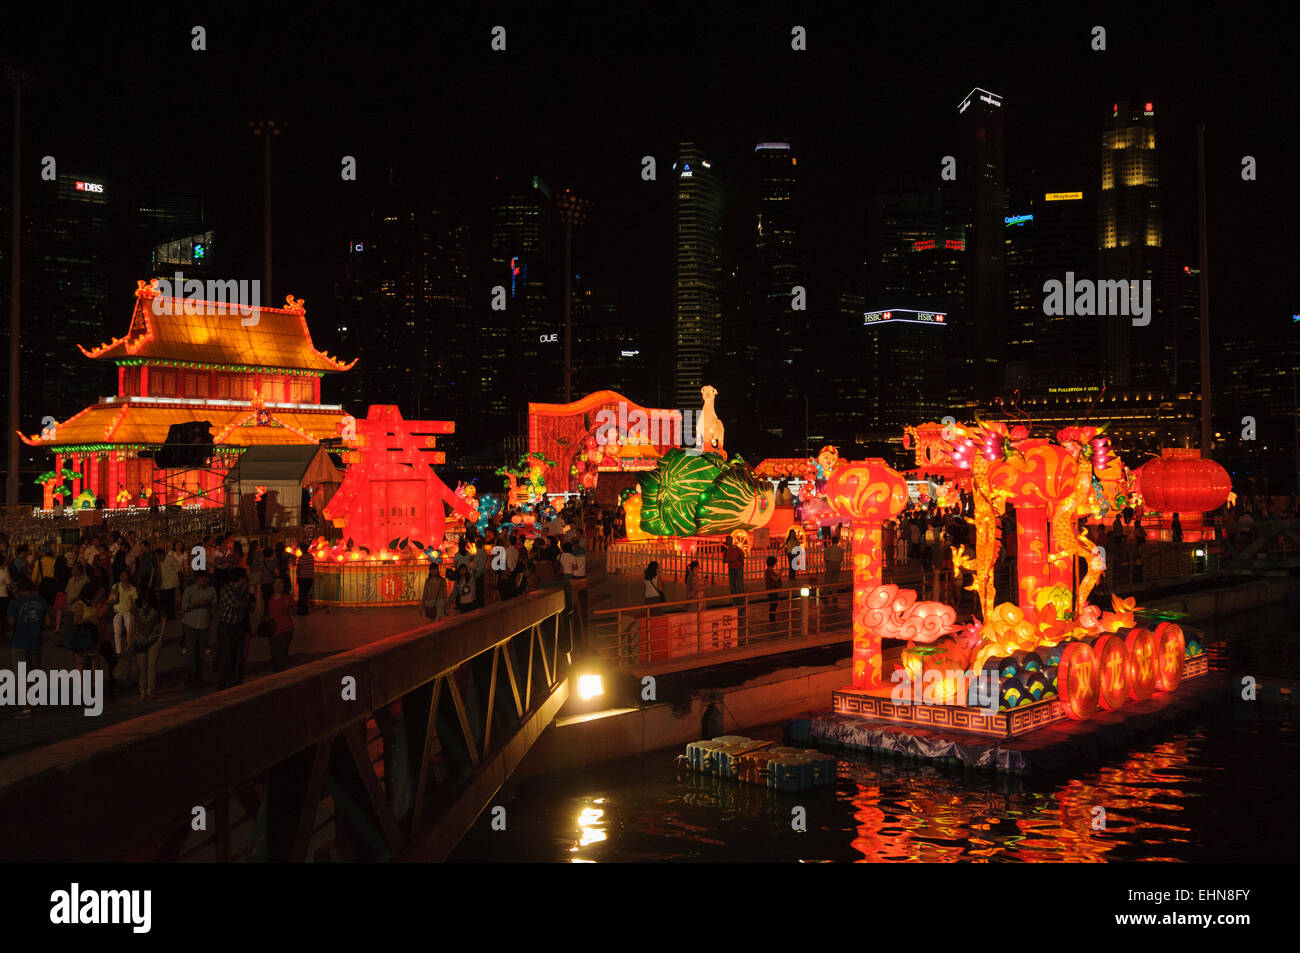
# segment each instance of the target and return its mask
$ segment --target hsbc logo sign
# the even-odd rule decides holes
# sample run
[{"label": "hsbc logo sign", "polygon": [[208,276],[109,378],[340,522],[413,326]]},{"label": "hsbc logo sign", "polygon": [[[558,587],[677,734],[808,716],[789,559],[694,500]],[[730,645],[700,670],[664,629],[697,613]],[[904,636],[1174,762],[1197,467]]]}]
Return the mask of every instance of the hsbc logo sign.
[{"label": "hsbc logo sign", "polygon": [[103,193],[104,187],[102,183],[96,183],[85,181],[75,181],[75,190],[96,193]]}]

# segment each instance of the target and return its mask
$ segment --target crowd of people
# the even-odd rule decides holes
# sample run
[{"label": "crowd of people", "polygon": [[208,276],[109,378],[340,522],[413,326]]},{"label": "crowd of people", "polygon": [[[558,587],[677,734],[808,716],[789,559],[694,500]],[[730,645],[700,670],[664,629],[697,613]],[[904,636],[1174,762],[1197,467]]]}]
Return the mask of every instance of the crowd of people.
[{"label": "crowd of people", "polygon": [[537,519],[525,525],[523,508],[495,513],[482,533],[469,524],[450,563],[431,563],[424,586],[419,610],[430,619],[441,619],[454,611],[464,614],[496,601],[506,601],[552,581],[583,579],[587,576],[587,553],[607,550],[622,526],[621,512],[592,502],[573,500],[549,519]]},{"label": "crowd of people", "polygon": [[[286,667],[293,633],[294,596],[290,568],[296,565],[299,586],[297,613],[306,613],[313,572],[309,551],[295,559],[285,542],[245,552],[243,541],[232,536],[207,536],[197,545],[119,532],[87,531],[76,545],[56,555],[53,546],[10,545],[0,536],[0,617],[6,637],[12,632],[12,662],[25,662],[29,669],[41,667],[46,632],[54,632],[60,646],[74,656],[78,671],[102,661],[110,696],[128,680],[136,685],[141,698],[155,697],[159,655],[169,628],[179,627],[186,685],[200,684],[209,665],[214,669],[218,688],[241,683],[252,636],[266,637],[274,670]],[[255,614],[261,617],[256,630],[250,622]]]}]

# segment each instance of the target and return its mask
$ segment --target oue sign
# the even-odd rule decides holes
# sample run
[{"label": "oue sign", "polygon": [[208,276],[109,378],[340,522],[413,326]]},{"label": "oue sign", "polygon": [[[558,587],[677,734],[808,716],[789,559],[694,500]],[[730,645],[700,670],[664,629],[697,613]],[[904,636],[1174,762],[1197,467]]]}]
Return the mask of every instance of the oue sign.
[{"label": "oue sign", "polygon": [[558,339],[558,333],[552,333],[550,334],[543,334],[539,335],[539,341],[542,343],[555,343]]}]

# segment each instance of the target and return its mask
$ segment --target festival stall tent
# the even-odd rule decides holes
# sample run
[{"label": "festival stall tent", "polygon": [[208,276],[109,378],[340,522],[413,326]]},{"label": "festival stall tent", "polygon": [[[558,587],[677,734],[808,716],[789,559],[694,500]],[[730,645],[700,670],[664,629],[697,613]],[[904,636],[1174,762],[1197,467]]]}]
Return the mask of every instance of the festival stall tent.
[{"label": "festival stall tent", "polygon": [[313,489],[313,504],[318,514],[341,484],[344,477],[321,446],[255,446],[245,451],[225,478],[225,496],[228,509],[244,528],[251,530],[302,525],[301,503],[304,489]]},{"label": "festival stall tent", "polygon": [[[224,475],[247,447],[319,444],[320,439],[338,436],[342,407],[320,403],[321,377],[353,367],[315,348],[307,326],[304,302],[288,295],[285,308],[243,308],[237,304],[160,296],[156,283],[137,282],[135,309],[127,334],[81,352],[92,360],[113,361],[118,367],[118,392],[33,436],[19,435],[30,446],[47,448],[55,457],[53,477],[45,483],[45,508],[53,506],[66,474],[72,472],[70,502],[84,491],[104,499],[110,508],[147,504],[152,495],[162,504],[222,505]],[[209,466],[183,470],[157,469],[151,455],[162,447],[173,424],[211,421],[214,447]]]}]

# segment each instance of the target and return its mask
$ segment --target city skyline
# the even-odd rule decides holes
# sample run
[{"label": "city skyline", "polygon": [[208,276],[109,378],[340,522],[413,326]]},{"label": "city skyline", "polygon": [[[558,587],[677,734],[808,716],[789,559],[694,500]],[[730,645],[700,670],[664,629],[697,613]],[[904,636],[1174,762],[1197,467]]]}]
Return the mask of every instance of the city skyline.
[{"label": "city skyline", "polygon": [[[275,142],[274,298],[291,292],[309,301],[313,334],[349,359],[368,349],[359,340],[353,352],[342,350],[360,333],[365,311],[349,313],[345,293],[339,293],[356,258],[353,239],[375,245],[374,216],[395,171],[403,184],[398,200],[414,209],[435,193],[465,204],[490,204],[491,179],[499,175],[516,180],[531,175],[558,189],[571,188],[594,202],[594,214],[575,234],[575,263],[614,303],[601,312],[641,334],[634,377],[650,382],[650,392],[632,396],[658,406],[686,403],[686,389],[674,384],[676,343],[671,318],[675,288],[671,263],[672,168],[680,142],[697,141],[703,153],[713,157],[724,190],[722,272],[747,290],[765,278],[745,271],[746,257],[755,251],[743,218],[758,197],[750,186],[756,143],[786,141],[799,157],[800,199],[810,227],[797,229],[796,251],[806,259],[807,328],[820,340],[797,344],[810,354],[823,353],[848,329],[830,327],[846,320],[843,301],[861,295],[865,307],[909,307],[873,280],[882,251],[866,233],[888,176],[910,176],[943,192],[942,159],[951,154],[959,161],[956,194],[969,191],[963,167],[979,163],[978,153],[953,144],[956,124],[996,111],[1003,141],[998,173],[982,185],[982,200],[954,200],[942,227],[968,226],[978,204],[982,228],[975,229],[966,267],[976,322],[956,321],[951,340],[986,340],[969,354],[945,354],[945,361],[984,361],[1001,371],[1019,356],[989,345],[1018,322],[1012,306],[995,290],[1005,278],[1005,262],[991,270],[987,262],[1004,252],[1001,235],[975,251],[988,222],[1014,212],[1018,197],[1033,191],[1026,183],[1083,176],[1085,193],[1097,187],[1096,148],[1114,103],[1123,95],[1153,96],[1161,154],[1160,182],[1170,214],[1163,228],[1177,268],[1195,264],[1193,218],[1185,209],[1194,200],[1189,115],[1196,101],[1150,92],[1153,87],[1177,88],[1187,78],[1150,77],[1159,58],[1148,50],[1149,62],[1131,62],[1118,53],[1108,54],[1119,67],[1102,71],[1114,95],[1080,94],[1080,81],[1062,79],[1055,90],[1062,104],[1058,112],[1040,108],[1051,92],[1006,77],[1024,69],[995,58],[983,67],[946,67],[942,76],[908,92],[915,104],[902,115],[884,92],[874,93],[871,128],[898,145],[887,157],[870,156],[866,175],[845,173],[845,166],[863,155],[836,122],[832,104],[820,103],[800,114],[798,90],[816,88],[816,78],[841,78],[852,57],[842,44],[824,53],[809,49],[812,70],[798,82],[785,66],[754,81],[772,96],[767,103],[752,95],[728,118],[692,138],[690,113],[704,110],[712,96],[674,120],[662,107],[648,110],[639,146],[627,137],[622,116],[598,131],[575,116],[562,123],[571,136],[546,136],[547,146],[536,148],[542,115],[554,116],[554,107],[540,104],[506,125],[509,136],[520,148],[485,155],[484,141],[493,134],[492,121],[462,116],[453,138],[463,146],[431,154],[411,145],[378,159],[360,130],[380,141],[377,117],[393,107],[340,121],[336,138],[356,138],[357,182],[333,181],[339,149],[325,146],[320,104],[300,100],[284,110],[289,126]],[[205,168],[155,155],[143,167],[132,165],[139,143],[127,136],[114,146],[104,115],[84,120],[100,130],[98,160],[83,146],[69,146],[73,168],[93,171],[116,191],[143,178],[151,165],[201,195],[202,226],[212,230],[223,270],[256,276],[260,259],[260,150],[257,140],[235,130],[244,113],[235,94],[229,102],[196,90],[192,123],[179,122],[176,129],[181,141],[218,115],[229,129],[220,168]],[[1249,190],[1275,196],[1287,186],[1276,181],[1243,183],[1223,153],[1232,125],[1210,124],[1212,193],[1210,197],[1212,299],[1251,302],[1229,325],[1234,333],[1255,334],[1254,327],[1276,327],[1286,311],[1280,287],[1248,280],[1261,269],[1254,261],[1248,269],[1223,246],[1220,237],[1240,227],[1225,210],[1247,208],[1259,200]],[[561,294],[546,288],[545,313],[536,313],[519,328],[522,352],[499,339],[508,327],[493,322],[485,294],[497,283],[466,275],[456,306],[440,314],[463,314],[473,329],[452,354],[474,354],[489,374],[494,363],[522,358],[526,380],[551,362],[549,352],[528,342],[528,335],[550,332],[561,315]],[[741,22],[738,31],[701,60],[719,69],[762,40],[768,56],[784,51],[767,34],[775,13],[763,12]],[[738,297],[723,287],[718,294],[734,316],[718,315],[716,365],[737,356],[734,331],[752,317],[763,327],[774,323],[753,298]],[[46,148],[32,142],[59,141],[48,110],[40,107],[50,83],[38,83],[25,108],[27,153]],[[784,392],[785,421],[756,426],[790,447],[804,442],[797,393]],[[103,296],[103,336],[117,333],[135,265],[118,270],[122,288],[108,287]],[[491,412],[502,420],[521,414],[528,396],[524,386],[517,395],[491,389]],[[491,86],[519,67],[512,60],[499,69],[490,59],[457,53],[474,66],[470,73]],[[981,379],[980,392],[948,393],[949,407],[965,398],[986,400],[1014,378]],[[684,60],[701,51],[705,30],[663,54]],[[637,72],[635,59],[616,70],[613,87],[626,91]],[[436,365],[438,381],[469,383],[465,369]],[[26,220],[45,199],[28,175]],[[425,401],[448,401],[429,384],[409,410],[417,414]],[[287,100],[302,89],[305,77],[284,73]],[[1072,269],[1081,275],[1099,275],[1096,262],[1085,257]],[[548,35],[555,26],[534,21],[524,28],[525,35]],[[812,418],[832,419],[836,411],[824,405],[808,407]],[[973,90],[989,94],[967,110],[959,109]],[[645,180],[644,157],[655,159],[655,178]],[[750,396],[746,388],[732,388],[720,400]],[[542,55],[534,46],[522,43],[521,59]],[[910,305],[944,309],[945,302],[911,300]],[[725,19],[733,11],[722,4],[708,15]],[[552,284],[558,282],[559,268],[544,260]],[[576,99],[610,94],[573,89]],[[848,94],[842,81],[829,90],[834,97]],[[791,331],[784,330],[774,339],[791,346]],[[575,342],[575,366],[583,360],[581,341]],[[360,83],[354,99],[365,100],[367,83]],[[444,100],[441,107],[453,114],[464,110]],[[1031,292],[1026,317],[1037,317]],[[470,17],[458,23],[468,32],[476,25]],[[1215,324],[1216,339],[1224,339],[1228,330]],[[1264,138],[1261,161],[1274,141]],[[221,32],[212,26],[213,52]],[[33,169],[35,156],[27,155],[24,168]],[[1230,124],[1234,113],[1214,117]],[[853,429],[841,425],[837,440]],[[807,29],[818,36],[815,17]],[[780,128],[782,140],[766,138]],[[922,297],[935,297],[933,283]],[[494,261],[507,251],[493,250]]]}]

